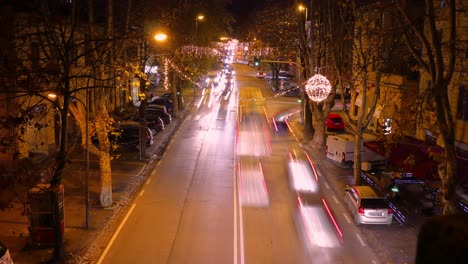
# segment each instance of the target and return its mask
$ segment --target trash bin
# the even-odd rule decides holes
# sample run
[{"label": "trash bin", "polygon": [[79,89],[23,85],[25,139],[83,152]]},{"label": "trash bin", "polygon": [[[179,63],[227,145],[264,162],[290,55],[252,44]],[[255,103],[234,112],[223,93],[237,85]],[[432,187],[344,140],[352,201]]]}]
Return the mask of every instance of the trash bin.
[{"label": "trash bin", "polygon": [[[44,184],[39,184],[28,191],[28,203],[29,207],[28,210],[30,222],[29,230],[32,244],[39,246],[52,246],[55,244],[54,231],[54,217],[52,203],[52,199],[53,191],[48,188],[48,185]],[[64,189],[63,185],[60,185],[57,192],[59,207],[60,223],[62,235],[64,231]]]},{"label": "trash bin", "polygon": [[5,245],[0,242],[0,264],[12,264],[14,263],[11,257],[8,249]]}]

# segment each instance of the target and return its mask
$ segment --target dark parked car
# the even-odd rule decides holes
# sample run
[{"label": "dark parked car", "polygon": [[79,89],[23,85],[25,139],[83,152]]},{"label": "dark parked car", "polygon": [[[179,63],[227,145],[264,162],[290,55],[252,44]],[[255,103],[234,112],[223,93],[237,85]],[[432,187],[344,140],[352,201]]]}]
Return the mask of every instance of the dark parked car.
[{"label": "dark parked car", "polygon": [[[139,145],[140,135],[140,123],[133,121],[125,121],[120,123],[117,130],[121,133],[116,136],[117,142],[119,144],[137,146]],[[145,127],[145,134],[146,144],[148,147],[154,143],[153,134],[149,127]]]},{"label": "dark parked car", "polygon": [[153,100],[148,104],[151,105],[155,104],[158,105],[164,105],[169,113],[170,111],[171,113],[173,106],[173,101],[172,99],[164,98],[158,98]]},{"label": "dark parked car", "polygon": [[147,116],[156,116],[163,120],[164,125],[170,124],[172,120],[171,115],[166,112],[165,112],[162,110],[161,109],[148,107],[147,110]]},{"label": "dark parked car", "polygon": [[147,107],[147,109],[158,109],[166,113],[168,113],[168,112],[165,106],[164,105],[152,104],[148,104]]},{"label": "dark parked car", "polygon": [[[127,146],[138,147],[139,143],[140,135],[140,123],[132,120],[126,120],[128,121],[123,121],[114,127],[112,131],[110,131],[108,136],[111,143],[116,144]],[[144,137],[145,137],[147,146],[150,146],[154,143],[153,134],[149,127],[144,127],[145,131]],[[99,143],[95,135],[91,140],[94,145],[98,146]]]},{"label": "dark parked car", "polygon": [[[165,129],[164,121],[158,116],[153,114],[147,113],[146,112],[145,118],[146,124],[152,131],[153,135],[157,133],[158,132],[160,132]],[[140,121],[140,117],[138,116],[134,116],[129,119],[129,120],[138,122]]]}]

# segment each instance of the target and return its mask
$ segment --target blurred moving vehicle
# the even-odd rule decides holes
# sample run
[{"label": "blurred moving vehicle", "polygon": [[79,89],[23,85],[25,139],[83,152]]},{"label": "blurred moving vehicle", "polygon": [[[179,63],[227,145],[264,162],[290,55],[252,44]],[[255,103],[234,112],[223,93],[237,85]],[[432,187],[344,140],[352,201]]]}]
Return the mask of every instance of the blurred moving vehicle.
[{"label": "blurred moving vehicle", "polygon": [[298,147],[294,147],[289,150],[287,162],[288,171],[290,186],[294,191],[309,192],[317,192],[319,188],[318,181],[318,175],[314,165],[310,159],[308,155],[302,148]]},{"label": "blurred moving vehicle", "polygon": [[369,186],[354,186],[345,188],[344,201],[345,206],[350,210],[354,218],[356,225],[365,224],[382,224],[391,225],[393,218],[393,212],[388,203],[387,199],[382,196],[377,195],[373,189]]},{"label": "blurred moving vehicle", "polygon": [[343,240],[343,233],[329,205],[321,191],[315,192],[297,192],[297,210],[296,214],[297,227],[302,238],[308,247],[334,248],[342,246]]},{"label": "blurred moving vehicle", "polygon": [[257,72],[256,75],[257,78],[265,78],[266,76],[266,75],[265,71],[260,70],[260,71]]},{"label": "blurred moving vehicle", "polygon": [[325,123],[327,128],[327,130],[344,130],[345,128],[344,120],[343,120],[339,114],[331,113],[330,113],[327,118]]},{"label": "blurred moving vehicle", "polygon": [[288,154],[288,172],[291,190],[295,191],[295,195],[297,200],[297,210],[296,214],[297,228],[299,228],[299,232],[306,245],[312,247],[333,248],[341,246],[343,234],[325,197],[319,184],[319,180],[317,172],[313,163],[307,153],[301,147],[292,147]]}]

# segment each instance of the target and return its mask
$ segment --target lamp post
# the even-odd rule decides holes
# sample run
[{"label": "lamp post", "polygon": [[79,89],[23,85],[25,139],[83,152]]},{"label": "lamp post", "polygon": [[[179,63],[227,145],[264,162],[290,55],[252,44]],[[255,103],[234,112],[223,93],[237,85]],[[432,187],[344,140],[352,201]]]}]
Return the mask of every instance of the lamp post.
[{"label": "lamp post", "polygon": [[[90,169],[89,146],[89,113],[90,97],[90,93],[89,89],[86,89],[86,99],[85,97],[86,104],[78,98],[72,95],[72,99],[76,100],[82,104],[86,111],[85,116],[86,121],[85,125],[86,143],[85,141],[86,148],[86,152],[85,156],[86,162],[85,187],[85,225],[86,229],[89,229],[89,218],[90,220],[89,213],[89,175]],[[58,96],[54,93],[49,93],[47,96],[50,100],[55,101]]]},{"label": "lamp post", "polygon": [[196,53],[195,55],[198,56],[198,24],[199,20],[200,22],[204,20],[204,15],[197,15],[196,19],[195,20],[195,35]]},{"label": "lamp post", "polygon": [[[301,71],[302,67],[299,67],[298,72],[298,78],[300,87],[301,97],[300,123],[304,125],[305,117],[305,110],[306,104],[305,102],[306,98],[306,94],[305,89],[301,83],[301,77],[302,73]],[[300,5],[299,3],[298,8],[299,13],[305,12],[305,23],[307,23],[308,9],[308,8],[301,4]],[[299,46],[298,50],[297,63],[302,66],[301,59],[301,52],[300,45],[297,46]],[[299,24],[298,28],[299,40],[300,42],[300,37],[303,32],[301,31],[301,27]],[[300,15],[299,17],[299,23],[303,22],[302,21],[302,19]]]},{"label": "lamp post", "polygon": [[198,24],[199,20],[200,22],[204,20],[204,15],[198,15],[195,20],[196,24],[195,22],[195,32],[197,36],[198,33]]}]

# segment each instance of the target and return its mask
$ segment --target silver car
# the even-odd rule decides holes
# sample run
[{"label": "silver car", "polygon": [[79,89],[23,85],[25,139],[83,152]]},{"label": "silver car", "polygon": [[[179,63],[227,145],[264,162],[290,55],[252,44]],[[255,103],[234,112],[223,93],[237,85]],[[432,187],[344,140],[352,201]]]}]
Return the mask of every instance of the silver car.
[{"label": "silver car", "polygon": [[376,194],[373,189],[369,186],[355,186],[351,187],[347,187],[345,190],[344,201],[345,206],[350,210],[353,215],[355,223],[358,225],[363,224],[382,224],[391,225],[393,218],[393,212],[391,208],[390,208],[386,199]]}]

